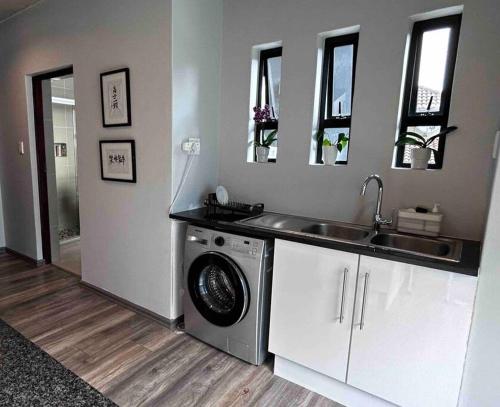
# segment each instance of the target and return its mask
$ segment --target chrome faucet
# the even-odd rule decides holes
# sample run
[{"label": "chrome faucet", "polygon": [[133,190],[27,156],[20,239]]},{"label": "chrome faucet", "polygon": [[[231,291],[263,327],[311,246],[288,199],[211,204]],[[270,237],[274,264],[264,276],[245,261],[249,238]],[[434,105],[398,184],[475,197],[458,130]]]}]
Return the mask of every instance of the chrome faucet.
[{"label": "chrome faucet", "polygon": [[376,210],[374,215],[374,219],[373,230],[378,231],[381,225],[392,225],[392,218],[383,218],[381,214],[382,201],[383,197],[383,184],[382,180],[379,175],[373,174],[366,178],[362,185],[360,196],[365,196],[367,186],[371,180],[376,180],[378,184],[378,190]]}]

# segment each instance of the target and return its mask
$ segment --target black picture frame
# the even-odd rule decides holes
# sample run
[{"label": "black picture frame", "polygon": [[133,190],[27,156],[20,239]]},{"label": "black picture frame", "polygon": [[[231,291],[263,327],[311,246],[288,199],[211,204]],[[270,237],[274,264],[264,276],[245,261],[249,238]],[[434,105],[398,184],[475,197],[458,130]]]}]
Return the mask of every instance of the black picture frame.
[{"label": "black picture frame", "polygon": [[[100,76],[101,104],[102,122],[103,127],[123,127],[132,125],[131,114],[131,108],[130,85],[130,72],[129,68],[122,68],[114,70],[101,73]],[[110,123],[106,118],[105,110],[105,106],[107,101],[105,100],[104,83],[107,77],[118,75],[119,74],[124,74],[124,79],[125,95],[126,99],[125,104],[127,111],[123,121]]]},{"label": "black picture frame", "polygon": [[[136,165],[135,148],[135,140],[130,139],[124,140],[117,139],[115,140],[100,140],[99,143],[100,165],[101,173],[101,179],[105,181],[110,181],[132,183],[136,183],[137,181]],[[103,150],[106,144],[114,145],[115,144],[130,144],[131,173],[130,178],[111,177],[105,175],[105,172],[103,156]]]}]

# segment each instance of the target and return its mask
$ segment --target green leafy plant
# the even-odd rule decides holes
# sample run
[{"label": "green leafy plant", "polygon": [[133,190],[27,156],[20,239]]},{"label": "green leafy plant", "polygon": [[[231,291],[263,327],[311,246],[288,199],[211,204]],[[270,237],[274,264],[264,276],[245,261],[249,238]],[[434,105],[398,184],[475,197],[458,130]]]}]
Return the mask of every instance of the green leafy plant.
[{"label": "green leafy plant", "polygon": [[339,153],[344,149],[347,145],[349,140],[345,133],[339,133],[335,142],[332,142],[327,133],[323,130],[318,130],[316,136],[318,143],[325,147],[336,147]]},{"label": "green leafy plant", "polygon": [[278,130],[273,130],[273,131],[269,133],[266,137],[264,137],[262,141],[259,141],[257,140],[254,142],[257,147],[262,147],[269,148],[277,139],[276,135]]},{"label": "green leafy plant", "polygon": [[437,134],[427,139],[426,139],[421,135],[417,133],[413,132],[402,132],[394,145],[398,147],[407,145],[411,145],[416,146],[419,148],[429,148],[436,153],[438,151],[429,147],[433,142],[433,141],[442,136],[446,137],[450,133],[457,130],[457,126],[449,126]]}]

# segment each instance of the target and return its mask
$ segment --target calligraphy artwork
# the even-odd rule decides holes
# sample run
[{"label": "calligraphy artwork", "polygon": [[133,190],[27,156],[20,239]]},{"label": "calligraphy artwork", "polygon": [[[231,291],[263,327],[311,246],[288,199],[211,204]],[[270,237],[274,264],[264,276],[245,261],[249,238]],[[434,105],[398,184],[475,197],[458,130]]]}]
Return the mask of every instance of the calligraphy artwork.
[{"label": "calligraphy artwork", "polygon": [[104,127],[131,126],[131,120],[129,74],[129,68],[123,69],[107,72],[101,74],[101,86],[102,118]]},{"label": "calligraphy artwork", "polygon": [[135,153],[135,144],[134,140],[101,140],[100,143],[101,167],[101,179],[106,180],[125,182],[136,182]]}]

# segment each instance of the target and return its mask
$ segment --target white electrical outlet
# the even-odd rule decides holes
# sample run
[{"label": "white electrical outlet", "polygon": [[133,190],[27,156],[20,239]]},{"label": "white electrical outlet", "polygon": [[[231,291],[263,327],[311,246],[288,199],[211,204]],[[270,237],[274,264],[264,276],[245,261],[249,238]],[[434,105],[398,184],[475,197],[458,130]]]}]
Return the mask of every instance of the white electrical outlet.
[{"label": "white electrical outlet", "polygon": [[19,141],[18,146],[18,151],[20,155],[24,155],[25,151],[24,150],[24,143],[23,141]]},{"label": "white electrical outlet", "polygon": [[189,155],[200,155],[201,143],[199,138],[189,138],[188,140],[182,143],[182,151],[186,152]]}]

